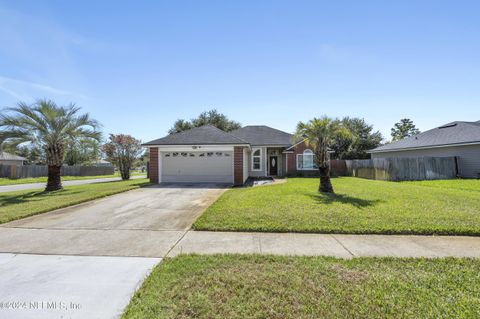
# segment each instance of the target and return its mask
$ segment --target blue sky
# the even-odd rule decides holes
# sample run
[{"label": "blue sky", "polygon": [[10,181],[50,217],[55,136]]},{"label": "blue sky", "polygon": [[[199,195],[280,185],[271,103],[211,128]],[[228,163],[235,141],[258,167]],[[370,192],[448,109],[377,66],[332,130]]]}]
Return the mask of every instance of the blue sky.
[{"label": "blue sky", "polygon": [[104,133],[128,133],[145,141],[163,136],[176,119],[194,117],[204,110],[215,108],[243,124],[264,124],[291,132],[298,121],[326,114],[333,117],[351,116],[362,117],[389,138],[390,129],[399,118],[410,117],[422,131],[455,120],[480,120],[480,1],[279,1],[37,1],[0,1],[0,106],[12,106],[19,100],[30,102],[37,98],[50,98],[60,103],[75,102],[104,124]]}]

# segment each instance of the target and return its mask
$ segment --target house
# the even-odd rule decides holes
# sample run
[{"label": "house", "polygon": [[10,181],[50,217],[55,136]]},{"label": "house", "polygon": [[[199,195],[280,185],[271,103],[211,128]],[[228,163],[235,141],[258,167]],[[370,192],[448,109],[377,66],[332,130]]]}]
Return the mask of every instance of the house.
[{"label": "house", "polygon": [[111,162],[110,164],[110,162],[103,159],[98,160],[95,164],[95,166],[113,166]]},{"label": "house", "polygon": [[24,161],[28,160],[27,159],[23,157],[5,152],[0,152],[0,165],[16,165],[18,166],[23,165]]},{"label": "house", "polygon": [[407,158],[422,157],[456,157],[457,161],[458,176],[466,178],[480,178],[480,121],[474,122],[456,121],[424,132],[417,135],[376,148],[370,151],[372,158],[407,157]]},{"label": "house", "polygon": [[150,157],[149,174],[151,181],[155,183],[168,182],[211,183],[224,183],[238,185],[244,184],[248,177],[261,177],[295,175],[301,172],[315,171],[312,149],[307,148],[303,142],[293,143],[293,135],[267,126],[246,126],[228,133],[210,125],[204,126],[173,134],[149,142],[142,145],[149,148]]}]

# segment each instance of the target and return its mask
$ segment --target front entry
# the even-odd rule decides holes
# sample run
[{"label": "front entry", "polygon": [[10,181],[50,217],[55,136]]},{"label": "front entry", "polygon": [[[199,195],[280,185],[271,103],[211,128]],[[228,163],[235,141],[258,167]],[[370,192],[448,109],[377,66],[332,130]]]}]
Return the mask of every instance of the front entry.
[{"label": "front entry", "polygon": [[272,176],[277,176],[278,174],[278,160],[277,156],[270,156],[269,161],[269,175]]}]

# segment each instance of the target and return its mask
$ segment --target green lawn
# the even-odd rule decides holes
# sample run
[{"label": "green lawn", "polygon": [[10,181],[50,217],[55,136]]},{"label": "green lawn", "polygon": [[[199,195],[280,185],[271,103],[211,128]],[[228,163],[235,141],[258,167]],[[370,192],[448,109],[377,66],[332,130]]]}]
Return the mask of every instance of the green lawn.
[{"label": "green lawn", "polygon": [[454,180],[439,180],[421,181],[405,182],[401,182],[401,183],[417,185],[421,186],[434,187],[442,188],[447,189],[467,190],[480,192],[480,179],[458,179]]},{"label": "green lawn", "polygon": [[318,179],[310,178],[289,178],[287,183],[269,186],[233,189],[228,191],[211,206],[205,212],[193,225],[194,229],[207,230],[294,232],[347,233],[398,234],[449,234],[480,235],[480,180],[463,180],[420,182],[406,182],[398,183],[346,177],[332,179],[336,194],[331,196],[317,193]]},{"label": "green lawn", "polygon": [[56,209],[73,205],[118,193],[138,188],[148,184],[148,179],[134,179],[136,180],[107,182],[66,187],[62,190],[48,193],[37,190],[30,190],[0,193],[0,224],[10,221],[42,213]]},{"label": "green lawn", "polygon": [[[47,177],[37,177],[35,178],[21,178],[17,179],[7,178],[0,178],[0,186],[9,185],[21,184],[38,183],[47,183]],[[84,180],[101,178],[105,178],[120,177],[120,175],[117,171],[115,174],[109,175],[87,176],[61,176],[62,181],[77,180]],[[134,172],[130,176],[146,176],[146,173]]]},{"label": "green lawn", "polygon": [[344,260],[327,257],[280,257],[252,255],[220,255],[208,256],[184,255],[171,259],[167,259],[157,266],[136,293],[121,319],[201,318],[380,318],[480,318],[480,259],[423,259],[359,258]]}]

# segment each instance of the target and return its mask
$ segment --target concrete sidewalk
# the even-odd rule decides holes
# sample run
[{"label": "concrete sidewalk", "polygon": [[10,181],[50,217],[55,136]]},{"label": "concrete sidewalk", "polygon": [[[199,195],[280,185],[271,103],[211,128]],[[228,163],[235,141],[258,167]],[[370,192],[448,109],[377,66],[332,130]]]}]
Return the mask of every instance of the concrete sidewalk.
[{"label": "concrete sidewalk", "polygon": [[97,257],[0,254],[0,318],[17,319],[72,319],[95,318],[115,319],[119,318],[134,292],[155,265],[159,263],[162,259],[154,258],[114,257]]},{"label": "concrete sidewalk", "polygon": [[[0,193],[16,191],[34,189],[40,189],[45,187],[47,183],[29,183],[27,184],[17,184],[0,186]],[[78,180],[62,181],[62,186],[70,186],[88,184],[106,182],[119,181],[122,179],[119,177],[112,177],[108,178],[102,178],[92,179]],[[147,178],[145,176],[132,176],[131,179]]]},{"label": "concrete sidewalk", "polygon": [[288,255],[331,256],[343,258],[364,257],[480,257],[480,237],[454,236],[414,236],[392,235],[361,235],[277,233],[215,232],[188,231],[166,256],[172,257],[181,253],[197,253],[202,254],[225,253],[243,253]]}]

